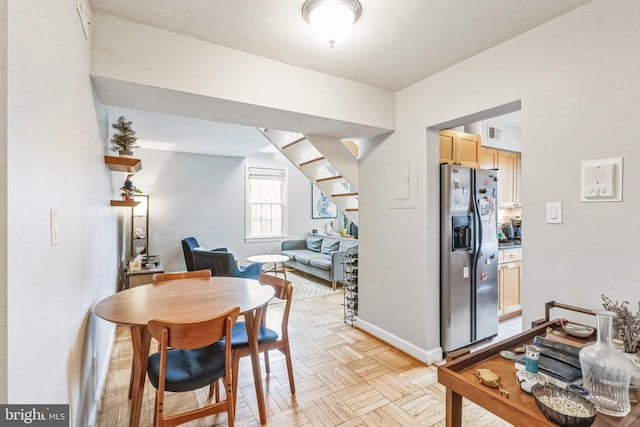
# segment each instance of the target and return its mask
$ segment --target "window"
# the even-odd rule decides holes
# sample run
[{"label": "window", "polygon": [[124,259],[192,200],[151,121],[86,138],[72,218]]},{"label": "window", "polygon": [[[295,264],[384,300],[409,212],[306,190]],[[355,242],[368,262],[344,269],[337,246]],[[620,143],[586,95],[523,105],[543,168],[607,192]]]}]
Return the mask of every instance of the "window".
[{"label": "window", "polygon": [[247,182],[246,239],[277,238],[285,236],[287,231],[286,212],[287,169],[282,167],[260,167],[247,165]]}]

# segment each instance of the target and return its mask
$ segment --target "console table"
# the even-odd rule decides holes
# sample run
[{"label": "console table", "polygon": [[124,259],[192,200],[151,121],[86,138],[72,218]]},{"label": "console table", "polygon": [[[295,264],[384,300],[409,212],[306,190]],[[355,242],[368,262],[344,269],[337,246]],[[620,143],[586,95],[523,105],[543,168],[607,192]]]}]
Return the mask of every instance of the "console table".
[{"label": "console table", "polygon": [[[516,369],[513,361],[502,358],[499,354],[502,350],[512,351],[516,348],[532,342],[534,337],[539,335],[544,336],[548,327],[556,328],[560,326],[557,321],[549,321],[541,324],[520,334],[473,353],[468,353],[453,360],[438,368],[438,381],[446,387],[446,426],[462,426],[462,397],[466,398],[516,426],[555,426],[537,408],[534,398],[521,390],[515,378]],[[628,427],[640,425],[640,404],[633,404],[631,411],[625,418],[618,418],[598,413],[592,426],[597,427]],[[488,368],[501,377],[501,386],[509,392],[508,398],[501,395],[498,389],[485,386],[480,383],[474,372],[478,368]]]},{"label": "console table", "polygon": [[150,269],[143,266],[141,270],[135,271],[131,271],[127,265],[125,273],[126,277],[126,287],[131,288],[147,284],[152,283],[152,276],[156,273],[163,273],[164,269],[158,255],[154,255],[153,258],[155,262],[155,268]]}]

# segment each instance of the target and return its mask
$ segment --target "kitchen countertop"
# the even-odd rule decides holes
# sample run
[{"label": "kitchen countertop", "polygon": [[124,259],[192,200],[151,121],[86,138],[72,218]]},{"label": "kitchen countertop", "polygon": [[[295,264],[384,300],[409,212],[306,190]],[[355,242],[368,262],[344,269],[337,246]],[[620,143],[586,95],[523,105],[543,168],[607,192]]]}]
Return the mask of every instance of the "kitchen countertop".
[{"label": "kitchen countertop", "polygon": [[522,246],[521,239],[510,239],[512,240],[507,240],[499,241],[499,249],[519,248]]}]

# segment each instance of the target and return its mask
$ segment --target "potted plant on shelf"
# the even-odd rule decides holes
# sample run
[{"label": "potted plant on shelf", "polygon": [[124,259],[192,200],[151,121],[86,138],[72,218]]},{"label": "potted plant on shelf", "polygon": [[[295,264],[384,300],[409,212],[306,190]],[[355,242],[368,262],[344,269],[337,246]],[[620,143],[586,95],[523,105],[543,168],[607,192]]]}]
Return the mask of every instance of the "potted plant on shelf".
[{"label": "potted plant on shelf", "polygon": [[111,144],[112,144],[111,151],[117,151],[121,157],[132,157],[133,155],[132,148],[140,148],[134,144],[138,138],[135,136],[136,132],[131,129],[132,122],[127,120],[122,116],[111,126],[118,132],[113,134],[110,140]]}]

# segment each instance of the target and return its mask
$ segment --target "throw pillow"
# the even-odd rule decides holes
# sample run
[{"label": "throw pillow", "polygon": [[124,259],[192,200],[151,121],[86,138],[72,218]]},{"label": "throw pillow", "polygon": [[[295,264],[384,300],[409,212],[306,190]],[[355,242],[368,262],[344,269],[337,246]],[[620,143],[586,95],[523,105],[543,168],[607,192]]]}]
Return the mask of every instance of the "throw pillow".
[{"label": "throw pillow", "polygon": [[311,236],[306,239],[306,243],[307,249],[308,249],[315,252],[320,252],[321,247],[323,239],[320,237],[311,237]]},{"label": "throw pillow", "polygon": [[338,249],[340,243],[338,240],[328,239],[324,239],[322,242],[321,249],[321,253],[326,254],[330,254]]}]

